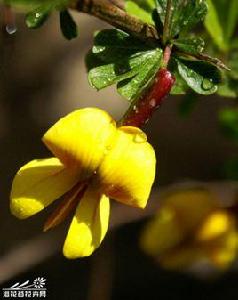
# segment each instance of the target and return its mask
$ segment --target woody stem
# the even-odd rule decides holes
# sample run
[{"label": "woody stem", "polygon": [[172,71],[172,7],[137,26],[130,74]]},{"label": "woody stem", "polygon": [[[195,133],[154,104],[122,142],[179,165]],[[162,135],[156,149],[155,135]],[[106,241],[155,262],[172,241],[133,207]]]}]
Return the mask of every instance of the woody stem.
[{"label": "woody stem", "polygon": [[155,27],[149,24],[143,22],[139,19],[128,14],[122,8],[115,4],[115,1],[111,2],[107,0],[72,0],[70,7],[76,11],[86,13],[94,16],[104,21],[117,28],[121,29],[142,40],[147,40],[147,44],[150,40],[153,43],[158,43],[159,36]]}]

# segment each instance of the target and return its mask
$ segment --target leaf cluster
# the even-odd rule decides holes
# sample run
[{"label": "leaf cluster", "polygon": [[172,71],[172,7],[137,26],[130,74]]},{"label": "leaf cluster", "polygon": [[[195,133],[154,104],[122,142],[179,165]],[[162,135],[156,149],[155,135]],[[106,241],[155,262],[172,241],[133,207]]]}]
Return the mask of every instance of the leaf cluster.
[{"label": "leaf cluster", "polygon": [[27,11],[25,19],[27,27],[31,29],[36,29],[42,26],[46,22],[50,15],[55,10],[59,12],[60,29],[64,37],[69,40],[78,36],[78,31],[77,26],[75,22],[70,14],[67,9],[68,3],[69,5],[69,0],[10,0],[5,0],[4,3],[16,6],[14,7],[19,7]]},{"label": "leaf cluster", "polygon": [[143,93],[153,80],[159,68],[163,66],[162,52],[167,45],[172,48],[172,55],[168,67],[176,77],[176,83],[172,91],[175,94],[184,94],[188,89],[192,89],[195,93],[207,95],[215,93],[221,80],[221,73],[219,67],[219,61],[206,55],[203,55],[204,41],[201,37],[190,36],[190,32],[199,22],[204,20],[207,12],[207,5],[205,0],[172,0],[170,10],[170,19],[167,30],[169,34],[165,44],[163,44],[163,36],[166,20],[167,0],[130,0],[126,2],[125,8],[128,13],[156,27],[159,37],[156,43],[141,41],[118,29],[110,30],[104,30],[96,34],[94,41],[94,45],[87,59],[87,65],[89,73],[89,81],[92,86],[99,90],[108,86],[116,83],[118,92],[131,102]]}]

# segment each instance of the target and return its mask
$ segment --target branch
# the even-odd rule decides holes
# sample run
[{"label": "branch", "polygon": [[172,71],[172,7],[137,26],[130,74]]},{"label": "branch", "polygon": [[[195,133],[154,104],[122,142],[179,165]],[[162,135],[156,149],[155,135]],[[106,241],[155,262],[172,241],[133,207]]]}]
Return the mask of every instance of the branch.
[{"label": "branch", "polygon": [[114,2],[110,2],[106,0],[73,0],[70,6],[70,8],[75,10],[79,12],[86,13],[94,16],[108,23],[113,26],[131,34],[142,40],[154,42],[158,42],[159,36],[155,27],[143,22],[137,18],[132,16],[127,13],[117,5],[113,4]]}]

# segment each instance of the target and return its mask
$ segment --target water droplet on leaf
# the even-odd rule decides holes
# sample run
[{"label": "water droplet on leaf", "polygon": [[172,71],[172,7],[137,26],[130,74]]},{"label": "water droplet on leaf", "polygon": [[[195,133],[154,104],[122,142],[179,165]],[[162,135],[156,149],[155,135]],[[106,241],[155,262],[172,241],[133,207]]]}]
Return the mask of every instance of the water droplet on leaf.
[{"label": "water droplet on leaf", "polygon": [[187,76],[189,77],[193,77],[193,70],[189,69],[187,72]]},{"label": "water droplet on leaf", "polygon": [[202,88],[205,90],[210,90],[213,86],[213,84],[211,80],[207,78],[205,78],[202,83]]}]

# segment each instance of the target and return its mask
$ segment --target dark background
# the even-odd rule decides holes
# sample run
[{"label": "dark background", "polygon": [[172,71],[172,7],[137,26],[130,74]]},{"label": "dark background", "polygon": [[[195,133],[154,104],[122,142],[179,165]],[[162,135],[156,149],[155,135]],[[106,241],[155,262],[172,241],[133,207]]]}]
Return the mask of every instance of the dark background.
[{"label": "dark background", "polygon": [[[0,40],[0,177],[0,191],[1,195],[0,208],[0,281],[3,287],[9,287],[18,281],[33,280],[38,277],[45,277],[47,281],[47,294],[49,299],[75,300],[87,299],[91,300],[112,299],[237,299],[237,272],[235,268],[226,273],[200,276],[184,272],[169,272],[161,269],[155,261],[142,253],[138,246],[138,236],[145,221],[142,214],[140,220],[120,225],[110,231],[102,245],[92,257],[70,261],[65,259],[60,252],[67,227],[64,223],[58,229],[46,234],[40,234],[46,216],[52,208],[23,222],[16,219],[9,212],[9,196],[12,178],[21,165],[35,158],[51,156],[40,140],[45,131],[60,117],[77,108],[95,106],[108,110],[116,119],[123,115],[128,103],[115,93],[115,87],[97,93],[88,85],[84,57],[92,43],[92,34],[94,30],[107,26],[93,18],[81,14],[76,16],[80,30],[80,38],[74,41],[68,42],[60,34],[56,15],[41,29],[34,31],[27,30],[20,15],[17,20],[18,32],[11,36],[1,33]],[[145,128],[149,140],[155,148],[158,160],[155,188],[166,187],[172,183],[190,180],[197,180],[205,182],[224,180],[223,163],[237,152],[236,147],[222,136],[218,127],[217,113],[221,107],[232,105],[232,100],[211,96],[200,98],[195,109],[187,119],[178,115],[178,107],[182,97],[169,97]],[[130,208],[123,207],[120,214],[126,214]],[[159,203],[159,199],[153,195],[153,201]]]}]

